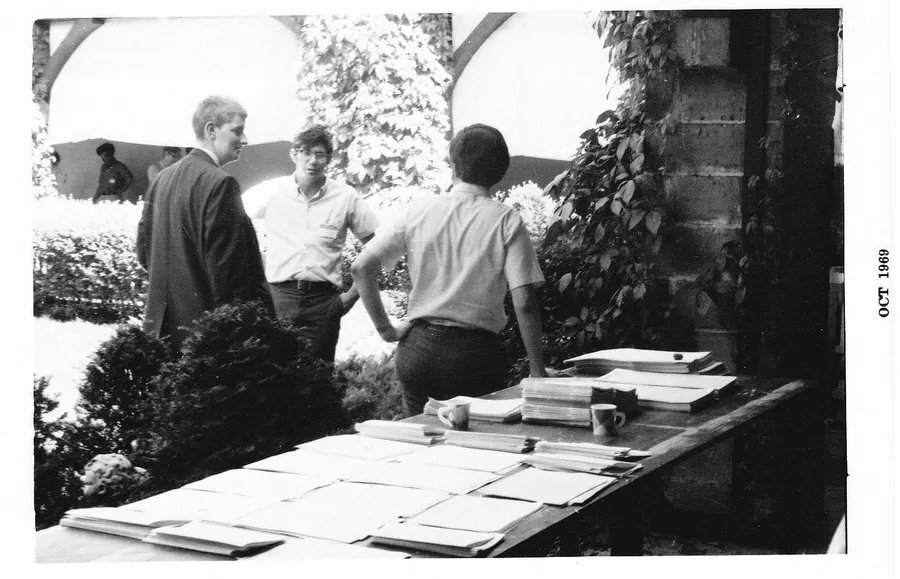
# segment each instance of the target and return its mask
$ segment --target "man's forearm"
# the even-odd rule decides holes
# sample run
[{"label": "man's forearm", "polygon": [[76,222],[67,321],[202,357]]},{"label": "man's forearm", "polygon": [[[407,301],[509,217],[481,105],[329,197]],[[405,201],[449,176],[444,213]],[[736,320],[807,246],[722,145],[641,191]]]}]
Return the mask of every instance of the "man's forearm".
[{"label": "man's forearm", "polygon": [[536,293],[530,286],[521,288],[514,288],[513,293],[514,308],[519,326],[520,332],[529,362],[531,376],[547,376],[543,360],[542,330],[541,309]]},{"label": "man's forearm", "polygon": [[391,327],[391,323],[382,302],[377,282],[377,274],[380,269],[380,264],[370,259],[362,261],[358,259],[351,267],[351,272],[354,282],[349,291],[354,291],[358,294],[364,305],[377,330],[380,332],[385,328]]}]

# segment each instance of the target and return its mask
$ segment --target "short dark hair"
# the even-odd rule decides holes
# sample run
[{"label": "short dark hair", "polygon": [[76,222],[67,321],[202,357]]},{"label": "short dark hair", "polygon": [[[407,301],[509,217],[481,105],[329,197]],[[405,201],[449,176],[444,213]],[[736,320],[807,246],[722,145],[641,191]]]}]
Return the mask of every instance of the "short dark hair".
[{"label": "short dark hair", "polygon": [[175,147],[165,146],[167,147],[163,147],[163,153],[166,154],[171,154],[175,156],[179,156],[181,154],[181,150],[179,147]]},{"label": "short dark hair", "polygon": [[481,124],[474,124],[464,128],[452,139],[449,148],[450,161],[453,165],[456,175],[464,182],[479,185],[485,187],[491,187],[500,181],[508,169],[510,161],[508,149],[504,139],[500,131],[493,127]]},{"label": "short dark hair", "polygon": [[329,156],[333,153],[333,135],[325,125],[312,125],[300,131],[293,140],[292,148],[299,150],[308,150],[317,145],[323,146]]},{"label": "short dark hair", "polygon": [[113,144],[108,142],[105,142],[96,148],[96,153],[98,156],[107,153],[114,156],[115,154],[115,148]]},{"label": "short dark hair", "polygon": [[212,122],[215,127],[220,127],[232,121],[235,116],[239,116],[246,121],[247,111],[242,105],[232,98],[221,96],[210,96],[201,101],[195,110],[192,120],[192,126],[196,137],[201,140],[204,138],[204,127],[208,122]]}]

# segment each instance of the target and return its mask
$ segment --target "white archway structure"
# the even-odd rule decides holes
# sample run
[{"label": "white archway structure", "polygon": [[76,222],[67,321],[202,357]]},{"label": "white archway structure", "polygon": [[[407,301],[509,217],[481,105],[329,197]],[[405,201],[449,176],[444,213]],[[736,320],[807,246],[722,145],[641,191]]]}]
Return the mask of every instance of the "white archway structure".
[{"label": "white archway structure", "polygon": [[[305,122],[307,110],[296,97],[296,76],[300,55],[297,40],[292,31],[272,17],[151,18],[110,18],[81,44],[62,69],[54,85],[48,115],[49,140],[55,144],[97,139],[153,145],[194,146],[191,117],[197,102],[212,94],[222,94],[238,99],[248,110],[247,134],[251,144],[291,140],[294,130]],[[51,48],[62,39],[71,24],[63,21],[51,23]]]}]

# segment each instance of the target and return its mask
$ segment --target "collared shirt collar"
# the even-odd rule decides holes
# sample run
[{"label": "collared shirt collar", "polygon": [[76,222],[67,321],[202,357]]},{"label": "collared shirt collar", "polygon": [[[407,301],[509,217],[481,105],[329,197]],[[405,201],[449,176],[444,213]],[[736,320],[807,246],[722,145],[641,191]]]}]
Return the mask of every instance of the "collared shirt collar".
[{"label": "collared shirt collar", "polygon": [[221,166],[221,165],[217,156],[213,151],[206,147],[198,144],[195,148],[199,149],[205,153],[210,156],[210,157],[217,166]]},{"label": "collared shirt collar", "polygon": [[489,197],[489,192],[487,188],[477,185],[460,181],[458,181],[451,186],[450,193],[457,193],[466,194],[468,195]]},{"label": "collared shirt collar", "polygon": [[323,184],[316,193],[316,194],[311,197],[307,196],[303,191],[300,185],[296,181],[296,177],[294,181],[296,187],[298,196],[310,202],[316,201],[322,198],[325,194],[328,188],[329,184],[329,180],[326,178]]}]

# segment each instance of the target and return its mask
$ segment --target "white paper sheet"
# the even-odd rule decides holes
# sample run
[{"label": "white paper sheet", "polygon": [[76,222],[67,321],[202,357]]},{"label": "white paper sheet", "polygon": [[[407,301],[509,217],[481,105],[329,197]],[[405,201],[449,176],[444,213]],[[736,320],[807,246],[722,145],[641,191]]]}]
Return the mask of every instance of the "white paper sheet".
[{"label": "white paper sheet", "polygon": [[187,489],[176,489],[127,505],[128,509],[157,514],[158,518],[175,518],[185,520],[203,520],[229,523],[242,516],[261,509],[274,502],[273,500],[260,498]]},{"label": "white paper sheet", "polygon": [[580,504],[616,480],[612,477],[583,473],[550,471],[533,468],[528,468],[508,476],[479,490],[481,494],[533,501],[554,505]]},{"label": "white paper sheet", "polygon": [[414,453],[398,457],[394,462],[440,466],[497,473],[506,472],[522,464],[522,455],[506,452],[478,449],[449,445],[440,445],[427,448],[419,449]]},{"label": "white paper sheet", "polygon": [[465,494],[499,478],[496,474],[479,471],[409,463],[372,463],[369,468],[357,472],[347,479],[360,482],[401,487],[438,490],[456,494]]},{"label": "white paper sheet", "polygon": [[303,449],[299,449],[270,457],[244,466],[244,468],[288,473],[314,475],[343,479],[355,472],[368,466],[369,461],[356,458],[323,454]]},{"label": "white paper sheet", "polygon": [[327,454],[370,460],[376,460],[392,458],[419,450],[421,445],[368,437],[356,434],[358,435],[342,435],[325,437],[302,444],[296,448]]},{"label": "white paper sheet", "polygon": [[503,531],[514,524],[543,507],[541,503],[526,501],[464,495],[459,495],[442,502],[411,519],[415,524],[490,533]]},{"label": "white paper sheet", "polygon": [[334,481],[335,477],[286,473],[249,469],[230,470],[189,484],[183,488],[189,489],[257,497],[271,499],[275,501],[296,498],[312,490],[329,484]]}]

